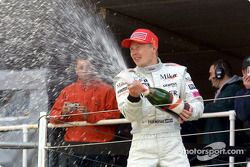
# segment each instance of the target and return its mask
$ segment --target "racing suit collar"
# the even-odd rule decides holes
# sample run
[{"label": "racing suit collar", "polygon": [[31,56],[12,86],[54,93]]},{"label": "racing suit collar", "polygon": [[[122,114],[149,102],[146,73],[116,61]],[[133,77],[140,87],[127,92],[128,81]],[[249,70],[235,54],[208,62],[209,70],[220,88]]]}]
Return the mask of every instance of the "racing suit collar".
[{"label": "racing suit collar", "polygon": [[159,57],[158,59],[158,63],[156,64],[145,67],[136,67],[138,72],[146,73],[150,73],[156,71],[157,71],[162,68],[163,65]]}]

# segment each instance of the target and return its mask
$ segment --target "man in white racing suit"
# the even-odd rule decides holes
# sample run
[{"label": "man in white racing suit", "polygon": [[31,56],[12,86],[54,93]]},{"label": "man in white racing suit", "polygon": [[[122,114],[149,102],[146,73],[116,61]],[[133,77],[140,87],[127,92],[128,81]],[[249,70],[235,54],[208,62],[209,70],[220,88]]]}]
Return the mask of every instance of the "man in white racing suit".
[{"label": "man in white racing suit", "polygon": [[[131,121],[133,138],[129,154],[127,167],[154,167],[158,166],[165,167],[185,167],[190,166],[185,150],[180,133],[180,123],[185,121],[198,119],[202,115],[204,107],[203,100],[191,79],[190,75],[186,72],[186,67],[172,63],[162,63],[158,56],[158,38],[154,33],[147,29],[137,29],[131,36],[131,37],[122,41],[122,46],[126,48],[130,48],[130,54],[137,67],[132,69],[125,70],[118,74],[114,79],[115,83],[116,95],[119,109],[126,119]],[[178,103],[170,104],[170,106],[178,108],[177,112],[179,115],[159,109],[154,106],[143,96],[143,92],[146,90],[145,86],[161,88],[173,94],[178,99]],[[188,103],[190,108],[175,107],[182,103]]]}]

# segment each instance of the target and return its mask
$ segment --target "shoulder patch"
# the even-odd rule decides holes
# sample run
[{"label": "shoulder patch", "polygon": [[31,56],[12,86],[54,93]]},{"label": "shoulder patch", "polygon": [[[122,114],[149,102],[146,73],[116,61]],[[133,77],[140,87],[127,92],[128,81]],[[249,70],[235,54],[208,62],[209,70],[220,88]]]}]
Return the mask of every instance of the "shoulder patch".
[{"label": "shoulder patch", "polygon": [[173,63],[164,63],[164,65],[165,67],[180,71],[184,71],[188,68],[184,66],[179,64]]}]

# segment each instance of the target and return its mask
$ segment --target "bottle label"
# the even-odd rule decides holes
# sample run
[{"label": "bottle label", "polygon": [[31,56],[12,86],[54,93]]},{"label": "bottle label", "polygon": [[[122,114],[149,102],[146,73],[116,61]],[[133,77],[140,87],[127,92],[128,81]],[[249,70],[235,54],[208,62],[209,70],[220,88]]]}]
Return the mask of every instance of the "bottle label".
[{"label": "bottle label", "polygon": [[173,96],[174,98],[172,103],[169,107],[169,109],[179,115],[183,110],[184,108],[184,101],[181,99],[175,96]]}]

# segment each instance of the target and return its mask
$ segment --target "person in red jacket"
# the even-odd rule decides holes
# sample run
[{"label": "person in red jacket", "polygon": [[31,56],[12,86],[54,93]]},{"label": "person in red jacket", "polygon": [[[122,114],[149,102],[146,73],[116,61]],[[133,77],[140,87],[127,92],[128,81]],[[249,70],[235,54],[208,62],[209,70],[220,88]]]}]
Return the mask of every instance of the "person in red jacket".
[{"label": "person in red jacket", "polygon": [[[99,79],[96,74],[90,69],[92,68],[91,63],[87,60],[80,58],[76,59],[76,73],[78,78],[77,81],[71,84],[63,89],[60,94],[57,98],[51,110],[50,116],[51,116],[50,122],[55,124],[60,123],[58,124],[76,121],[86,121],[90,123],[95,123],[101,120],[108,119],[113,119],[120,118],[120,113],[117,108],[117,104],[114,90],[112,86]],[[64,141],[69,144],[90,143],[100,143],[111,141],[113,141],[116,130],[114,125],[104,125],[100,126],[80,126],[70,127],[66,128],[66,131],[64,137]],[[73,155],[66,162],[68,167],[75,166],[105,166],[106,164],[111,162],[112,157],[108,157],[108,155],[97,155],[96,146],[92,148],[94,149],[89,148],[93,154],[88,151],[88,155],[84,155],[86,152],[85,147],[72,148]],[[84,158],[82,157],[87,156]]]}]

